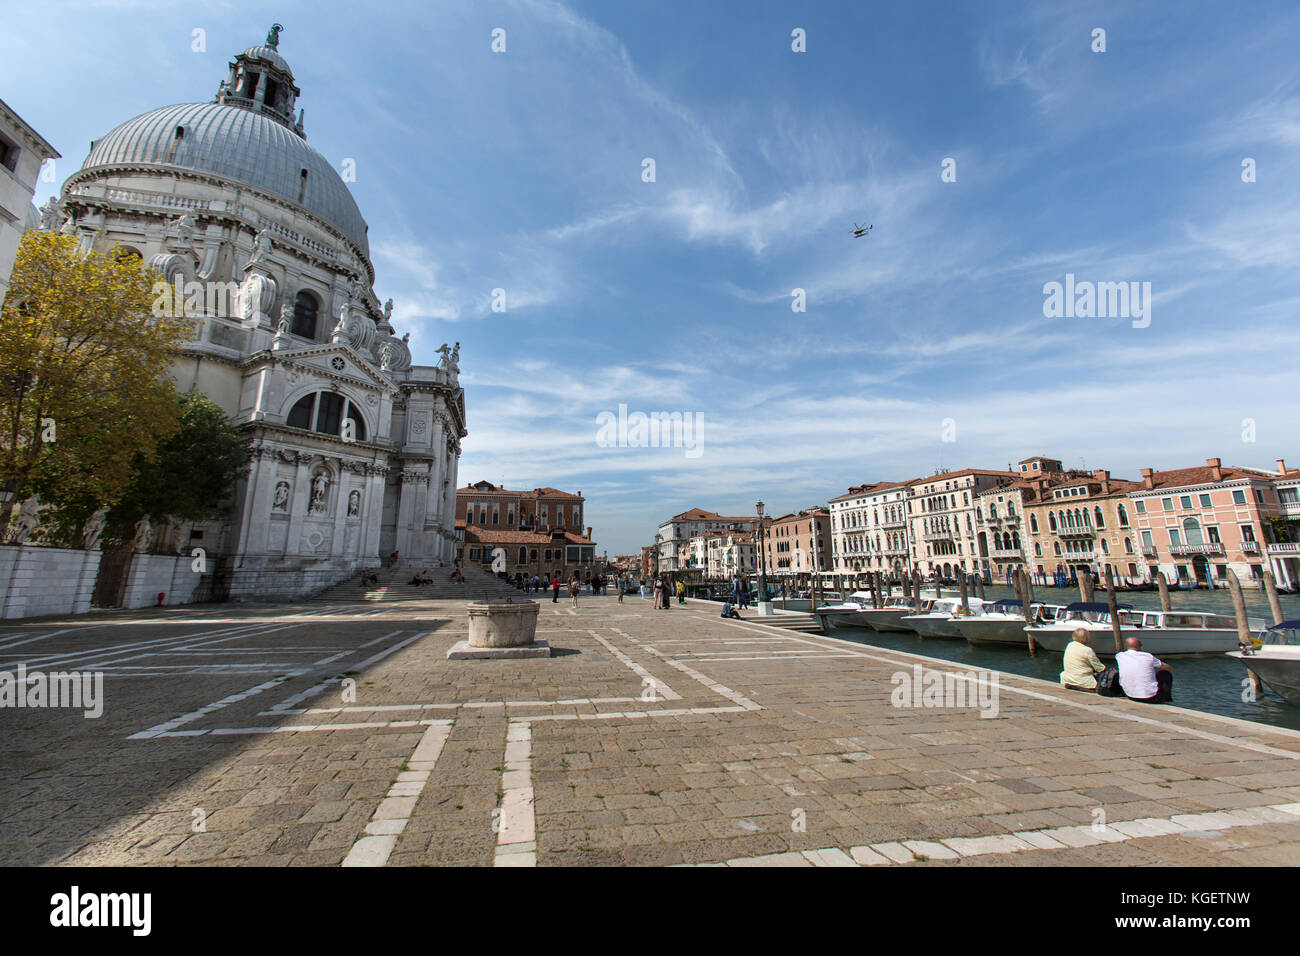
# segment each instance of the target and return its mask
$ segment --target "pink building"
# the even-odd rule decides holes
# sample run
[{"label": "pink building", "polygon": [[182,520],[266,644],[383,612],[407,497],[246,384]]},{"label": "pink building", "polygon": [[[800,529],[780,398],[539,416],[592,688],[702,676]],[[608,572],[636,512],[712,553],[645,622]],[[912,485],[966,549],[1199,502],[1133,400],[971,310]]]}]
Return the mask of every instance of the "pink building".
[{"label": "pink building", "polygon": [[[1142,559],[1150,576],[1160,569],[1169,581],[1226,584],[1226,572],[1231,567],[1245,587],[1260,587],[1268,543],[1274,540],[1275,530],[1272,520],[1278,515],[1278,500],[1274,482],[1279,476],[1265,470],[1223,466],[1219,458],[1210,458],[1204,466],[1163,471],[1142,468],[1142,480],[1128,495]],[[1285,474],[1284,462],[1278,462],[1280,473]],[[1300,472],[1292,472],[1297,481],[1300,485]]]}]

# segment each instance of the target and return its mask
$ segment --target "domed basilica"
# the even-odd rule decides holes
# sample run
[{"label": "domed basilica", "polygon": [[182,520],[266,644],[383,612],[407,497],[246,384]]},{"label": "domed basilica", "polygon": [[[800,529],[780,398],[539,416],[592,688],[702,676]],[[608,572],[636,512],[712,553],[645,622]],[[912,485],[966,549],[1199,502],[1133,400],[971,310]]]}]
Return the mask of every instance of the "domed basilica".
[{"label": "domed basilica", "polygon": [[152,535],[171,538],[173,554],[201,545],[217,566],[213,597],[300,596],[335,582],[397,550],[420,567],[451,563],[455,555],[454,518],[460,441],[466,435],[464,393],[458,382],[459,347],[442,347],[438,366],[413,366],[407,339],[391,326],[392,299],[382,305],[374,293],[366,223],[338,171],[306,141],[293,73],[279,49],[278,23],[263,43],[235,56],[213,102],[161,107],[130,120],[93,142],[85,162],[42,211],[42,226],[79,237],[83,248],[139,256],[186,297],[185,314],[199,319],[195,336],[176,356],[171,373],[180,391],[197,388],[223,408],[249,443],[251,466],[225,519]]}]

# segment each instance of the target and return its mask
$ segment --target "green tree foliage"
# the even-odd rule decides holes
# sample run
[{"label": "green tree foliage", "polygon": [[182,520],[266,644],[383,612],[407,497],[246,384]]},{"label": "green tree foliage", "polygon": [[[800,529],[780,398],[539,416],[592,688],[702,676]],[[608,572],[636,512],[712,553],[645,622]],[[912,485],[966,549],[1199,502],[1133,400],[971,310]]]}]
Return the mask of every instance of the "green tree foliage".
[{"label": "green tree foliage", "polygon": [[[167,377],[170,351],[190,336],[190,322],[151,315],[155,274],[143,271],[136,257],[115,258],[94,252],[82,253],[72,237],[29,230],[20,242],[0,320],[0,484],[17,503],[36,493],[47,508],[41,517],[45,539],[74,544],[82,524],[99,506],[116,504],[128,486],[136,459],[151,457],[157,444],[177,431],[180,410],[174,388]],[[0,508],[0,537],[10,521],[10,508]]]},{"label": "green tree foliage", "polygon": [[180,398],[179,431],[160,444],[152,458],[137,456],[133,478],[121,499],[108,513],[104,536],[110,540],[124,541],[130,539],[137,521],[146,515],[156,524],[165,520],[198,521],[211,518],[233,491],[236,481],[248,471],[247,447],[220,407],[199,393],[193,391]]}]

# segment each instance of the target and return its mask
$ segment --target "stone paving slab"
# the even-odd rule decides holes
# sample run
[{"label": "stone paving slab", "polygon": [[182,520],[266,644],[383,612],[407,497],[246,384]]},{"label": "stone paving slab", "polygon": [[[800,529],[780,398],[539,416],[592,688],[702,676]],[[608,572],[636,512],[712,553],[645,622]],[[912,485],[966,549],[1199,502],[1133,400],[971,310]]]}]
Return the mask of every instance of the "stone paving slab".
[{"label": "stone paving slab", "polygon": [[751,865],[755,866],[1192,865],[1293,865],[1300,861],[1300,734],[1190,712],[1073,695],[1040,681],[1000,674],[995,717],[964,699],[906,708],[893,705],[898,675],[961,673],[956,664],[718,617],[707,603],[654,611],[648,601],[585,598],[576,609],[543,601],[538,627],[553,656],[535,660],[448,660],[447,652],[466,637],[464,601],[425,601],[373,607],[338,605],[194,608],[22,622],[0,632],[0,669],[98,670],[104,674],[104,716],[91,720],[70,709],[0,708],[0,860],[9,864],[312,865]]}]

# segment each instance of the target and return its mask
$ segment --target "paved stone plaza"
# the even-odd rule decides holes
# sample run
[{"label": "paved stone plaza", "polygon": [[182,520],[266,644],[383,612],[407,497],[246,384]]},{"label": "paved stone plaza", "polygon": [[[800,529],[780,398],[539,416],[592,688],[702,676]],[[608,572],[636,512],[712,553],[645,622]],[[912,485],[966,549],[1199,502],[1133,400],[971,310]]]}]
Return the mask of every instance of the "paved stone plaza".
[{"label": "paved stone plaza", "polygon": [[546,661],[447,661],[446,653],[467,632],[464,601],[183,608],[10,624],[0,632],[0,670],[103,671],[106,703],[102,718],[86,720],[78,710],[0,709],[0,852],[6,864],[505,865],[731,864],[736,865],[1247,865],[1300,863],[1300,735],[1172,708],[1105,700],[1014,675],[999,677],[998,716],[985,720],[974,707],[912,709],[891,706],[892,676],[916,664],[957,672],[953,664],[718,617],[717,606],[697,602],[665,612],[634,596],[543,603],[538,632],[555,650]]}]

